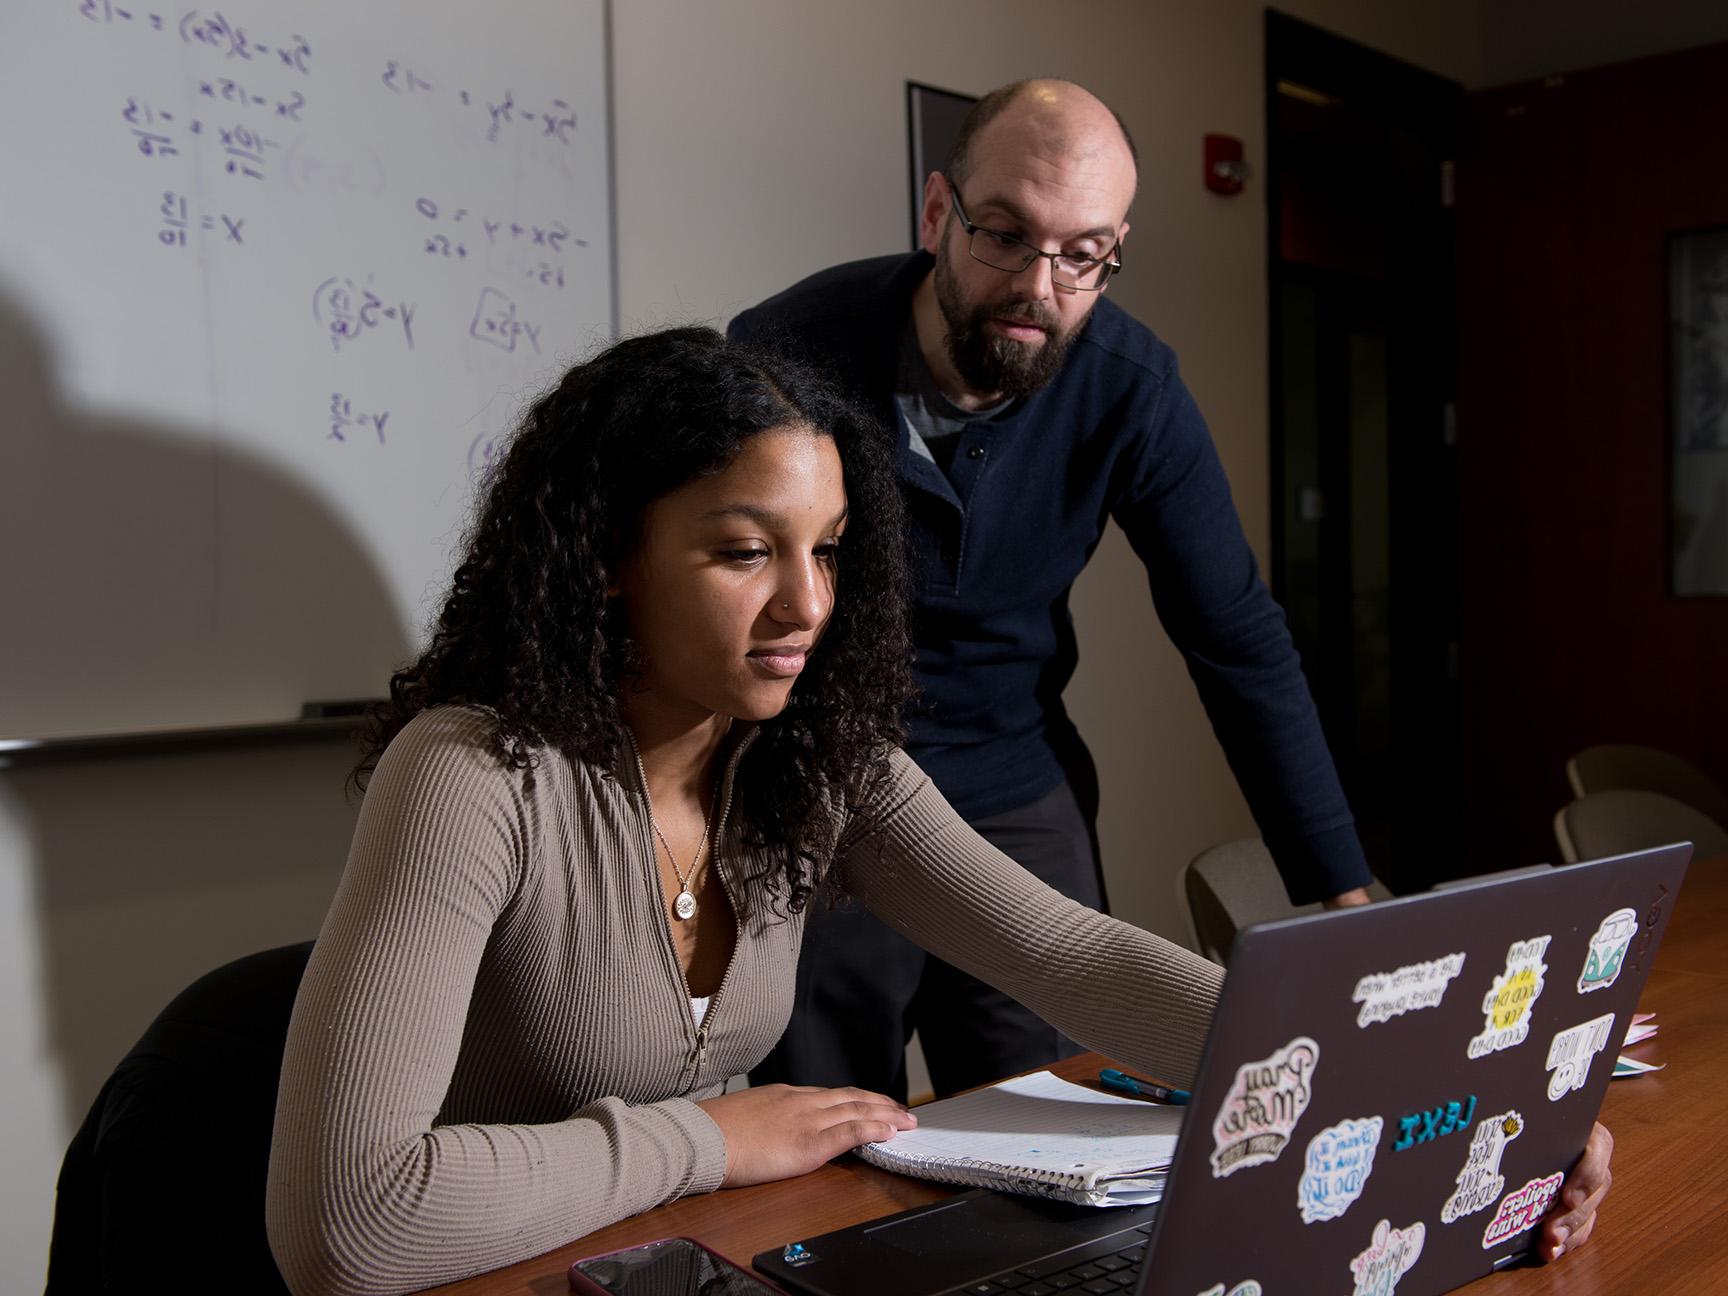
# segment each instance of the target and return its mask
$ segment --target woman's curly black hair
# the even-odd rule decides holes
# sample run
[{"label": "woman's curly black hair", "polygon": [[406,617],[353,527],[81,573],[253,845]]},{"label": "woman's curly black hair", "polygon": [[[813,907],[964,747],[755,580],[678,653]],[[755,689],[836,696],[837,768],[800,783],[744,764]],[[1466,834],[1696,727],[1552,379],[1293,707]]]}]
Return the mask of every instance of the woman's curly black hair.
[{"label": "woman's curly black hair", "polygon": [[827,864],[837,807],[856,802],[902,737],[901,710],[912,689],[901,500],[885,433],[826,377],[783,355],[730,342],[709,328],[681,328],[623,340],[573,369],[530,407],[490,478],[429,645],[417,660],[392,676],[389,700],[377,707],[353,781],[361,791],[389,741],[421,710],[443,704],[476,704],[491,713],[496,752],[512,768],[532,771],[538,749],[553,748],[617,774],[625,751],[620,694],[634,672],[623,612],[608,595],[647,505],[691,480],[723,469],[752,435],[799,423],[833,439],[841,461],[850,513],[841,548],[839,593],[826,630],[782,713],[763,724],[740,765],[732,803],[748,842],[783,862],[784,901],[793,912],[803,906]]}]

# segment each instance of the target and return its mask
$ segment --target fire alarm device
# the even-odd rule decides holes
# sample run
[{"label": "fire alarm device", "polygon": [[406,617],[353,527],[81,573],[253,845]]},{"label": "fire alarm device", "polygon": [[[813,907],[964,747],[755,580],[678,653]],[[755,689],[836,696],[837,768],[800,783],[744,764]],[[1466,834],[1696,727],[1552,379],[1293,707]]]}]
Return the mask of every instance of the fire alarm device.
[{"label": "fire alarm device", "polygon": [[1217,134],[1207,134],[1204,138],[1204,182],[1208,190],[1225,195],[1234,195],[1241,193],[1251,169],[1243,159],[1243,143],[1239,138]]}]

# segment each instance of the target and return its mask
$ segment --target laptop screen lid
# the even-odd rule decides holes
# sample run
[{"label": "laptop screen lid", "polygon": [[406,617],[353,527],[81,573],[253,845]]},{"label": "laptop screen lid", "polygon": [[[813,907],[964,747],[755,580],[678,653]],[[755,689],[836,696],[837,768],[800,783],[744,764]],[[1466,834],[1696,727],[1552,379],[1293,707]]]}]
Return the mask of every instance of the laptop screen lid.
[{"label": "laptop screen lid", "polygon": [[1239,934],[1138,1291],[1155,1296],[1265,1296],[1322,1290],[1392,1296],[1425,1296],[1457,1287],[1527,1254],[1586,1142],[1690,857],[1690,845],[1677,845],[1252,928]]}]

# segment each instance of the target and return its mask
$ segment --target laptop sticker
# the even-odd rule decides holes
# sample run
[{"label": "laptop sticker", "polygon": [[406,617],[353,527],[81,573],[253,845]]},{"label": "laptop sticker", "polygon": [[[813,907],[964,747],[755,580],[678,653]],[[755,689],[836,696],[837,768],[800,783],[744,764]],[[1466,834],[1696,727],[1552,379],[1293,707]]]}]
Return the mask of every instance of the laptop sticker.
[{"label": "laptop sticker", "polygon": [[1474,1117],[1477,1099],[1475,1095],[1469,1095],[1466,1101],[1452,1100],[1428,1110],[1402,1116],[1400,1120],[1400,1138],[1392,1145],[1395,1152],[1405,1151],[1412,1147],[1467,1128]]},{"label": "laptop sticker", "polygon": [[1384,1122],[1381,1116],[1360,1119],[1348,1118],[1319,1132],[1308,1143],[1305,1158],[1305,1168],[1298,1186],[1298,1206],[1305,1224],[1335,1219],[1341,1216],[1360,1196],[1371,1173]]},{"label": "laptop sticker", "polygon": [[1500,1163],[1507,1145],[1524,1131],[1523,1119],[1515,1109],[1500,1114],[1484,1118],[1477,1126],[1463,1167],[1456,1178],[1456,1190],[1442,1207],[1441,1216],[1444,1223],[1450,1224],[1463,1217],[1488,1208],[1504,1191],[1504,1178],[1500,1172]]},{"label": "laptop sticker", "polygon": [[1559,1194],[1564,1174],[1558,1171],[1546,1177],[1531,1180],[1502,1199],[1494,1217],[1484,1231],[1482,1249],[1490,1249],[1536,1226],[1545,1215]]},{"label": "laptop sticker", "polygon": [[1465,962],[1465,953],[1458,952],[1434,960],[1401,966],[1393,972],[1366,975],[1359,979],[1352,993],[1352,1001],[1362,1005],[1357,1017],[1360,1029],[1409,1012],[1439,1006],[1451,980],[1459,974]]},{"label": "laptop sticker", "polygon": [[1587,1081],[1590,1063],[1609,1043],[1615,1017],[1610,1013],[1558,1032],[1553,1037],[1545,1066],[1553,1072],[1548,1088],[1549,1101],[1557,1101],[1567,1093],[1581,1089]]},{"label": "laptop sticker", "polygon": [[1620,908],[1604,918],[1591,938],[1585,963],[1577,983],[1578,992],[1582,994],[1611,987],[1618,977],[1626,952],[1639,926],[1636,912],[1630,908]]},{"label": "laptop sticker", "polygon": [[1198,1296],[1263,1296],[1261,1284],[1255,1280],[1245,1280],[1226,1290],[1225,1284],[1219,1283],[1198,1294]]},{"label": "laptop sticker", "polygon": [[1468,1058],[1475,1059],[1521,1044],[1528,1036],[1531,1010],[1544,989],[1547,964],[1542,960],[1552,937],[1546,935],[1512,943],[1509,949],[1504,972],[1495,976],[1482,1004],[1485,1021],[1484,1030],[1469,1041],[1467,1052]]},{"label": "laptop sticker", "polygon": [[1319,1045],[1308,1036],[1297,1037],[1266,1058],[1242,1064],[1212,1126],[1216,1147],[1210,1159],[1214,1178],[1224,1178],[1238,1170],[1275,1161],[1291,1139],[1291,1132],[1309,1105],[1312,1095],[1312,1082],[1319,1058]]},{"label": "laptop sticker", "polygon": [[1355,1278],[1353,1296],[1392,1296],[1398,1282],[1416,1263],[1421,1253],[1425,1238],[1425,1226],[1420,1220],[1403,1229],[1392,1228],[1388,1220],[1382,1219],[1375,1227],[1370,1245],[1350,1262],[1350,1268]]}]

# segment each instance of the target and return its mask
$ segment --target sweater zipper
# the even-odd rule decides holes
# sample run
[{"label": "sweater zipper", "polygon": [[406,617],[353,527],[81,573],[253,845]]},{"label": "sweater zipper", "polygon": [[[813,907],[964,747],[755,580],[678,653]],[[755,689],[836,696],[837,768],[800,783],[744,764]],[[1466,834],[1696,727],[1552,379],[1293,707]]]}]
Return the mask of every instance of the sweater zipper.
[{"label": "sweater zipper", "polygon": [[705,1060],[709,1032],[738,955],[738,948],[741,941],[736,903],[732,900],[722,871],[718,862],[718,850],[729,814],[735,787],[736,769],[735,765],[727,774],[727,792],[714,835],[714,850],[710,857],[711,866],[734,914],[734,945],[720,983],[711,997],[700,1026],[696,1030],[691,1059],[692,1074],[686,1092],[694,1092],[700,1085],[702,1066]]},{"label": "sweater zipper", "polygon": [[[683,1008],[682,1018],[691,1034],[691,1045],[686,1064],[690,1076],[684,1087],[684,1093],[694,1092],[698,1086],[712,1020],[736,961],[739,941],[737,909],[734,903],[734,947],[721,981],[710,1001],[700,1026],[696,1026],[689,1011],[689,988],[678,960],[669,922],[664,913],[659,915],[669,969]],[[724,891],[726,886],[724,876],[716,862],[719,844],[729,815],[735,789],[736,763],[743,751],[738,747],[729,758],[726,779],[726,797],[712,838],[713,846],[709,860]],[[637,769],[646,807],[648,793],[645,770],[633,735],[626,726],[626,734]],[[643,838],[653,858],[658,859],[650,826]],[[654,888],[657,907],[663,910],[664,898],[659,890],[657,865]],[[733,903],[728,891],[728,903]]]}]

